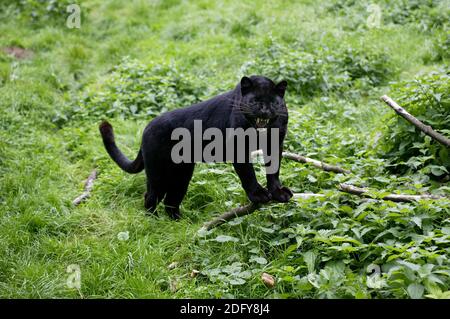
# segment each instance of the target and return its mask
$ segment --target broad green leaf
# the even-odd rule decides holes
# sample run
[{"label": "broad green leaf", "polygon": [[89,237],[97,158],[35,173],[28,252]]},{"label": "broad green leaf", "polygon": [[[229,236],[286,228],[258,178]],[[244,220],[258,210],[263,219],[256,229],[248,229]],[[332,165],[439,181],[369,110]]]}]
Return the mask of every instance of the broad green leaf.
[{"label": "broad green leaf", "polygon": [[314,272],[316,258],[317,256],[313,251],[309,251],[304,253],[303,254],[303,258],[307,266],[309,274]]},{"label": "broad green leaf", "polygon": [[303,291],[310,291],[313,287],[313,285],[309,282],[309,278],[306,276],[303,277],[299,279],[298,280],[296,284],[296,288],[297,288]]},{"label": "broad green leaf", "polygon": [[438,166],[432,165],[431,168],[431,173],[436,176],[441,176],[448,172],[446,168],[442,166]]},{"label": "broad green leaf", "polygon": [[450,236],[450,227],[442,227],[441,232],[446,235]]},{"label": "broad green leaf", "polygon": [[308,282],[312,285],[317,288],[320,288],[319,277],[317,274],[313,273],[309,273],[307,276]]},{"label": "broad green leaf", "polygon": [[250,261],[253,261],[261,265],[263,265],[267,264],[267,260],[263,257],[259,257],[253,256],[250,259]]},{"label": "broad green leaf", "polygon": [[329,240],[332,242],[349,242],[353,243],[358,246],[362,243],[355,239],[350,237],[336,236],[331,236]]},{"label": "broad green leaf", "polygon": [[374,275],[367,276],[366,283],[369,288],[376,289],[380,289],[387,286],[386,280],[379,275],[380,274],[372,274]]},{"label": "broad green leaf", "polygon": [[419,270],[421,266],[419,265],[414,264],[403,260],[399,260],[398,262],[397,260],[397,263],[407,267],[412,270],[415,271],[419,271]]},{"label": "broad green leaf", "polygon": [[408,286],[407,291],[409,295],[412,299],[421,299],[423,296],[424,290],[424,286],[420,284],[413,283]]},{"label": "broad green leaf", "polygon": [[246,280],[245,280],[241,278],[232,278],[231,280],[230,278],[228,282],[232,285],[241,285],[246,283]]},{"label": "broad green leaf", "polygon": [[420,228],[422,228],[422,218],[418,217],[419,216],[415,216],[410,219]]}]

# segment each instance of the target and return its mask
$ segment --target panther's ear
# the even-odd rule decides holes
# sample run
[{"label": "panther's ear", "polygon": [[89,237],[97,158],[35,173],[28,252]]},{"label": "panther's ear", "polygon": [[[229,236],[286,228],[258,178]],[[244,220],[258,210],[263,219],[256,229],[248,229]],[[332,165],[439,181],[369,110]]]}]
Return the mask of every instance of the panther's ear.
[{"label": "panther's ear", "polygon": [[275,87],[275,90],[277,94],[281,97],[284,97],[287,86],[287,81],[283,80],[282,81],[278,83]]},{"label": "panther's ear", "polygon": [[240,83],[241,85],[241,89],[242,95],[244,95],[248,93],[252,90],[253,86],[253,84],[252,80],[248,77],[244,76],[244,78],[243,76]]}]

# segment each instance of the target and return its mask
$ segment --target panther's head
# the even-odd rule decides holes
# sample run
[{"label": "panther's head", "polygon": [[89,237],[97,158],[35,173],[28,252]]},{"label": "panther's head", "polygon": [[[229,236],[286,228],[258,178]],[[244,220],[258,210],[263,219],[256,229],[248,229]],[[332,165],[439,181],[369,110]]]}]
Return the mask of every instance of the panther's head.
[{"label": "panther's head", "polygon": [[287,117],[287,110],[284,97],[287,86],[287,82],[283,80],[277,84],[268,78],[261,76],[254,76],[248,77],[244,76],[241,80],[239,85],[242,96],[237,106],[237,110],[242,113],[249,122],[256,128],[266,128],[278,118],[281,117]]}]

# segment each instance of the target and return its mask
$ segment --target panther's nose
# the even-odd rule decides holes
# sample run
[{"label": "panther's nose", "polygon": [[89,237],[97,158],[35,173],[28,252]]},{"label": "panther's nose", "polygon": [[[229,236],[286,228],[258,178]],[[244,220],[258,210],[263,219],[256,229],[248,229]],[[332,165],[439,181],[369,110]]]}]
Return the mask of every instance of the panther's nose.
[{"label": "panther's nose", "polygon": [[270,110],[261,110],[261,112],[260,117],[265,119],[269,119],[271,118],[271,114]]}]

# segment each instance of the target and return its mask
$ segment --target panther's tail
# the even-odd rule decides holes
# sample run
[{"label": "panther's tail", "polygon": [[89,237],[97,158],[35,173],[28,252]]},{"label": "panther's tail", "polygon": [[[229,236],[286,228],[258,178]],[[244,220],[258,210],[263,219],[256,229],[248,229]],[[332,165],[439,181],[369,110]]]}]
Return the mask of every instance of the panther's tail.
[{"label": "panther's tail", "polygon": [[144,163],[141,149],[134,161],[129,160],[118,148],[115,143],[114,135],[112,126],[106,121],[105,121],[100,124],[99,129],[102,136],[104,145],[107,151],[110,156],[118,165],[121,169],[129,173],[133,174],[138,173],[144,169]]}]

